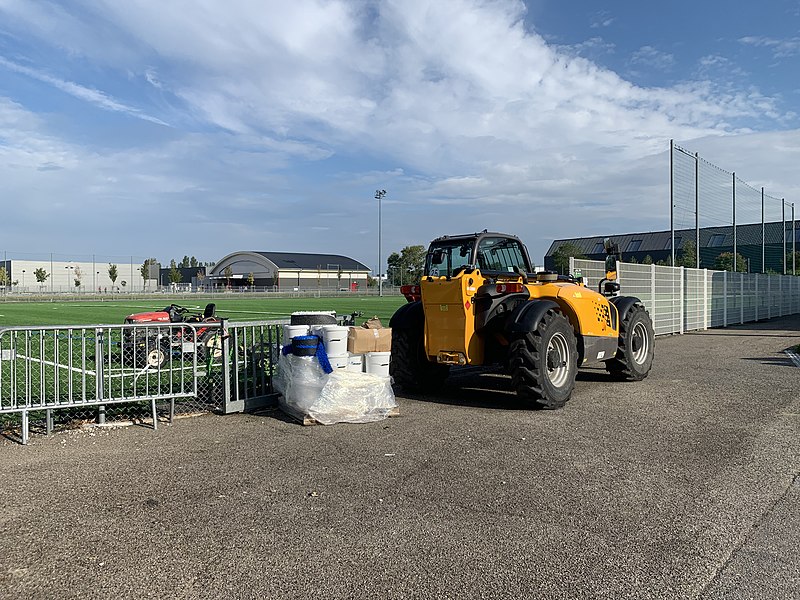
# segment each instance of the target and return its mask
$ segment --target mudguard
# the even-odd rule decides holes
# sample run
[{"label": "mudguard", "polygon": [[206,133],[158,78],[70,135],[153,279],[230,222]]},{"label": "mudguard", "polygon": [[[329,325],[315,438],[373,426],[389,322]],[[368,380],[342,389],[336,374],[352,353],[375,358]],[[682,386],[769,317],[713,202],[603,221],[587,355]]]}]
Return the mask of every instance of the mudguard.
[{"label": "mudguard", "polygon": [[402,306],[394,313],[389,322],[390,328],[405,329],[420,329],[424,327],[424,315],[423,306],[421,301],[415,301]]},{"label": "mudguard", "polygon": [[529,332],[534,330],[548,310],[554,309],[560,310],[559,306],[556,302],[546,299],[534,300],[521,304],[512,314],[508,322],[506,329],[507,333],[512,334],[520,334]]},{"label": "mudguard", "polygon": [[617,297],[612,297],[608,300],[617,308],[620,322],[624,320],[631,307],[637,304],[644,305],[639,298],[631,296],[615,296]]}]

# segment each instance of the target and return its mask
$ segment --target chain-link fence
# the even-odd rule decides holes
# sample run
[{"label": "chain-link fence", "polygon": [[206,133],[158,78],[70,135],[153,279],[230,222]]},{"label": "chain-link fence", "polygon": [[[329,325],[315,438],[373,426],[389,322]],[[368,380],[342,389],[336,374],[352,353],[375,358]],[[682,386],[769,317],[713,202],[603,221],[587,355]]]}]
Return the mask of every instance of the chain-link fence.
[{"label": "chain-link fence", "polygon": [[[671,212],[672,264],[696,267],[716,268],[742,272],[796,274],[800,265],[797,260],[796,250],[799,233],[795,223],[794,203],[752,186],[731,172],[721,168],[671,141],[670,150],[670,192]],[[726,254],[730,268],[719,258]]]}]

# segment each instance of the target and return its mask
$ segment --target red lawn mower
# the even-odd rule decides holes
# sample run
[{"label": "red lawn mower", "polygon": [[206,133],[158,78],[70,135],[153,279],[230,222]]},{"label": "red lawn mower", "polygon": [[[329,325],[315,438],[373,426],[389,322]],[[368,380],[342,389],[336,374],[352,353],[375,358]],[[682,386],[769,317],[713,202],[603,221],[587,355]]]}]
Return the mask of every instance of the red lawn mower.
[{"label": "red lawn mower", "polygon": [[124,321],[126,325],[146,325],[141,327],[124,328],[123,333],[123,362],[136,367],[155,369],[161,368],[172,356],[196,353],[198,363],[205,361],[209,356],[216,357],[221,351],[220,327],[209,324],[220,322],[215,313],[216,305],[210,302],[202,313],[190,313],[188,308],[173,304],[160,311],[145,312],[128,315]]}]

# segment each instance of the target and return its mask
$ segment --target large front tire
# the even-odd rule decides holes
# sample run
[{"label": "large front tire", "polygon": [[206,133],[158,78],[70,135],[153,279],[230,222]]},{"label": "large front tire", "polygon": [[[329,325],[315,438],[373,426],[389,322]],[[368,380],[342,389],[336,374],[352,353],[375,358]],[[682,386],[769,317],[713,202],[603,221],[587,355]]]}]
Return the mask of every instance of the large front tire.
[{"label": "large front tire", "polygon": [[574,388],[577,369],[577,345],[574,332],[567,318],[555,309],[547,311],[534,330],[520,335],[512,340],[509,351],[509,360],[512,378],[512,385],[519,396],[529,399],[540,409],[555,409],[563,407],[570,398]]},{"label": "large front tire", "polygon": [[425,352],[422,332],[404,328],[393,328],[392,335],[390,374],[396,383],[405,390],[423,392],[440,390],[449,374],[449,366],[435,363],[429,361]]},{"label": "large front tire", "polygon": [[606,370],[617,378],[635,381],[640,381],[647,377],[651,369],[654,356],[654,329],[649,315],[643,306],[635,303],[629,310],[620,324],[620,329],[617,353],[614,358],[606,362]]}]

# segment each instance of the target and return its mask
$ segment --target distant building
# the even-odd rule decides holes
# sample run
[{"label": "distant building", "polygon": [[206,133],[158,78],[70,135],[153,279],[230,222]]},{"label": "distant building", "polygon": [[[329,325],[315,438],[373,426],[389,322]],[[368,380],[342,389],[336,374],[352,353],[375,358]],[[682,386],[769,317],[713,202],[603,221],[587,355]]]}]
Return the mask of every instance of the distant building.
[{"label": "distant building", "polygon": [[[553,255],[560,246],[568,243],[577,247],[582,255],[591,260],[605,260],[603,240],[608,237],[618,244],[624,261],[642,263],[648,255],[654,263],[663,261],[669,264],[671,257],[671,231],[666,231],[597,236],[554,240],[544,258],[545,266],[548,270],[555,270]],[[714,268],[714,263],[720,254],[733,251],[733,226],[700,228],[700,268]],[[747,262],[749,272],[762,273],[762,225],[758,223],[736,226],[737,251]],[[764,245],[765,271],[783,272],[783,222],[771,222],[764,225]],[[685,248],[696,242],[696,229],[675,230],[676,257]],[[791,221],[786,221],[786,252],[791,254],[793,233]],[[796,227],[794,232],[796,249],[800,253],[800,221],[795,221]],[[791,261],[788,265],[788,272],[791,272]]]},{"label": "distant building", "polygon": [[[220,286],[241,287],[250,286],[248,280],[252,273],[253,285],[259,288],[269,288],[279,291],[308,290],[365,290],[367,285],[367,277],[371,269],[365,265],[351,258],[340,255],[304,253],[240,251],[229,254],[218,261],[214,267],[210,268],[202,284],[209,286]],[[230,277],[225,273],[229,267]]]},{"label": "distant building", "polygon": [[[5,267],[9,282],[5,291],[25,292],[56,293],[76,292],[81,293],[109,293],[113,291],[130,292],[143,292],[155,286],[155,282],[151,280],[145,281],[142,277],[139,264],[121,263],[117,264],[117,279],[112,281],[109,274],[109,263],[85,261],[24,260],[10,259],[4,261],[0,259],[0,267]],[[43,283],[37,281],[36,272],[39,268],[46,277]]]}]

